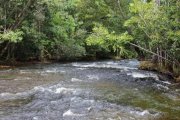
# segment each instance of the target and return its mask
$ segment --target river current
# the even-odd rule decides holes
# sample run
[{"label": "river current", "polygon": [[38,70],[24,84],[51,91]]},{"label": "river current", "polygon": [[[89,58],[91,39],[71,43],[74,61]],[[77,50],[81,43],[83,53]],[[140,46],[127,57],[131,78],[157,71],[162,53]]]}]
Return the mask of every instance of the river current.
[{"label": "river current", "polygon": [[60,63],[46,64],[39,64],[11,69],[0,70],[0,120],[180,120],[180,86],[176,83],[171,82],[169,78],[155,72],[146,71],[138,69],[139,62],[136,60],[123,60],[119,61],[107,60],[108,61],[85,62]]}]

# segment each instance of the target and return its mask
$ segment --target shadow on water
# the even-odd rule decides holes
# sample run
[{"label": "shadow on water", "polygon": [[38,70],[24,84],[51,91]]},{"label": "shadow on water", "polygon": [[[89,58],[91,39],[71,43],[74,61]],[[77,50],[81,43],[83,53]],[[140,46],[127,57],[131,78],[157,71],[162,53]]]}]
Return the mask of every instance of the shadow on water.
[{"label": "shadow on water", "polygon": [[18,109],[18,108],[31,102],[32,102],[34,97],[32,96],[27,97],[29,98],[22,98],[7,100],[0,100],[0,117],[1,115],[5,116],[3,115],[9,115],[13,113],[11,112],[17,112],[16,109]]}]

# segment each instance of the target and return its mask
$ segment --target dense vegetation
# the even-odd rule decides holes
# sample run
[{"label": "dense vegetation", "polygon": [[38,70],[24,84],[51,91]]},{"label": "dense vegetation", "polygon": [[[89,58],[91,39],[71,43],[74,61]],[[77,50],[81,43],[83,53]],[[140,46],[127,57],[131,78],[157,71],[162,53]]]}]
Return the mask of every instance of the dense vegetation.
[{"label": "dense vegetation", "polygon": [[80,59],[86,57],[106,57],[115,56],[121,58],[133,58],[137,57],[142,58],[150,58],[153,54],[155,59],[159,62],[161,66],[165,66],[174,70],[179,67],[180,61],[180,1],[178,0],[0,0],[0,57],[1,61],[34,60],[40,60],[42,61],[47,59],[61,60]]}]

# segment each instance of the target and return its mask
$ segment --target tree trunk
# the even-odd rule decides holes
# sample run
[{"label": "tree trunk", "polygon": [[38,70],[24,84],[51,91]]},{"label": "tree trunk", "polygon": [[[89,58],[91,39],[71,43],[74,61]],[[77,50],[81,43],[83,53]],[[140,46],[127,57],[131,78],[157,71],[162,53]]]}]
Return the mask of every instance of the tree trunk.
[{"label": "tree trunk", "polygon": [[15,30],[22,22],[27,14],[26,13],[27,10],[30,5],[32,4],[33,0],[28,0],[27,4],[25,5],[23,9],[18,15],[17,19],[16,19],[14,24],[10,27],[11,30]]},{"label": "tree trunk", "polygon": [[117,3],[120,11],[123,18],[126,19],[125,15],[124,15],[121,5],[120,0],[117,0]]},{"label": "tree trunk", "polygon": [[[174,62],[159,55],[158,52],[158,47],[157,49],[157,53],[155,53],[142,47],[135,44],[129,42],[130,45],[137,47],[147,52],[157,56],[158,57],[163,59],[172,64],[173,63],[174,63]],[[177,64],[175,63],[177,65],[179,64]]]}]

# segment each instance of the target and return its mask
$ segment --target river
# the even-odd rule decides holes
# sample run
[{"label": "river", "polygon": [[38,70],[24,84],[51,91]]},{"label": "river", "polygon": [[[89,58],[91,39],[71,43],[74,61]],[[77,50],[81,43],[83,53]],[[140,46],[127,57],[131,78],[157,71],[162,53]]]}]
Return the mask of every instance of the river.
[{"label": "river", "polygon": [[38,64],[10,69],[0,70],[0,120],[180,120],[180,86],[172,82],[164,76],[157,73],[138,69],[139,62],[136,60],[123,60],[119,61],[107,60],[108,61],[85,62],[60,63],[46,64]]}]

